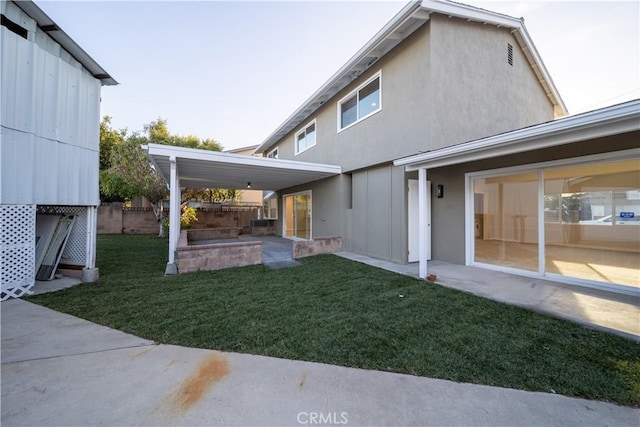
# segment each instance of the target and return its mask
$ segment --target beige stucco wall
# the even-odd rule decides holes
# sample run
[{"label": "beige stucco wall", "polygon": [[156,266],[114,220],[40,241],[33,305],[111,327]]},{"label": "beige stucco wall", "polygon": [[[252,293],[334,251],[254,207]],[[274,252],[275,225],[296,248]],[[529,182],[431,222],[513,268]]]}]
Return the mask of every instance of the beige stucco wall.
[{"label": "beige stucco wall", "polygon": [[[435,101],[430,128],[430,142],[422,148],[436,149],[552,120],[554,116],[553,107],[514,37],[509,29],[449,18],[437,14],[432,16],[431,45],[432,66],[428,92]],[[513,67],[507,63],[507,42],[513,46]]]}]

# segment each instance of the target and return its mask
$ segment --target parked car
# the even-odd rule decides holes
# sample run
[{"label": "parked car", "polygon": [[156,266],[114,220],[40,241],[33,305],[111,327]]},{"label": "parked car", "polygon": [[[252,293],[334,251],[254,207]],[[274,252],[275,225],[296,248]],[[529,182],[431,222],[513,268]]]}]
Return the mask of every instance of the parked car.
[{"label": "parked car", "polygon": [[[585,220],[578,222],[582,225],[612,225],[614,218],[612,215],[609,215],[596,220]],[[627,217],[625,218],[618,216],[615,217],[615,225],[640,225],[640,216],[636,215],[630,218]]]}]

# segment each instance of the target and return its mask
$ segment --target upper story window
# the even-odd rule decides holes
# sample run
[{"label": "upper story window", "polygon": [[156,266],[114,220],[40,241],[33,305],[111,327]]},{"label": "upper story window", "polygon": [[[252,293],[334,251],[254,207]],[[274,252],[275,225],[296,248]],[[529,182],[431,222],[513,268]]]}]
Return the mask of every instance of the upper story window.
[{"label": "upper story window", "polygon": [[342,130],[372,115],[381,110],[381,72],[379,72],[362,85],[338,102],[338,131]]},{"label": "upper story window", "polygon": [[295,153],[296,155],[312,147],[316,144],[316,123],[315,118],[311,123],[307,124],[304,128],[295,135]]},{"label": "upper story window", "polygon": [[276,146],[276,148],[268,153],[266,157],[269,158],[279,159],[278,158],[278,149]]}]

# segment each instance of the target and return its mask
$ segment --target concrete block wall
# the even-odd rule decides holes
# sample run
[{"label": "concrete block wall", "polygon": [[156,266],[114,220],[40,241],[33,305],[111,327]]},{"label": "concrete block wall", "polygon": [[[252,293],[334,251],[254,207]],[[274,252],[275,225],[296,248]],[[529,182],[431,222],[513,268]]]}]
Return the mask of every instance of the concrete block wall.
[{"label": "concrete block wall", "polygon": [[224,243],[193,246],[186,244],[187,240],[186,231],[182,231],[181,235],[176,253],[176,262],[179,274],[200,271],[208,271],[236,267],[260,264],[262,263],[262,242],[250,242]]},{"label": "concrete block wall", "polygon": [[121,234],[123,227],[123,208],[122,203],[115,202],[110,204],[103,204],[99,206],[97,214],[97,234]]},{"label": "concrete block wall", "polygon": [[157,234],[159,231],[159,224],[152,209],[142,208],[139,209],[122,211],[122,233],[127,234]]},{"label": "concrete block wall", "polygon": [[[99,207],[98,212],[97,226],[99,234],[157,234],[159,230],[159,225],[152,209],[148,207],[140,207],[132,209],[123,209],[123,203],[114,202],[109,204],[104,204]],[[197,221],[191,225],[191,229],[220,228],[238,228],[242,234],[250,234],[250,222],[258,217],[258,208],[247,208],[242,210],[212,209],[196,209]]]},{"label": "concrete block wall", "polygon": [[318,237],[308,241],[293,241],[293,257],[294,259],[326,253],[333,253],[342,250],[342,237],[338,236],[332,237]]},{"label": "concrete block wall", "polygon": [[236,227],[228,227],[226,228],[198,229],[191,229],[187,230],[188,242],[203,240],[222,239],[228,239],[237,238],[240,230]]}]

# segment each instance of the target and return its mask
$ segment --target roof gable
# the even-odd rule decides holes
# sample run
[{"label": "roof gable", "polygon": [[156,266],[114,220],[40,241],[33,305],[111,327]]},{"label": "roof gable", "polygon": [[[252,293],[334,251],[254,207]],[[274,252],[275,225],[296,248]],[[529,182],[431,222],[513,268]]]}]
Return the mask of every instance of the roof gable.
[{"label": "roof gable", "polygon": [[297,109],[256,149],[256,153],[265,152],[282,138],[292,131],[329,100],[376,63],[380,59],[413,33],[429,20],[432,13],[437,13],[448,16],[511,29],[535,74],[554,107],[554,112],[557,117],[567,115],[567,109],[524,25],[524,20],[471,6],[446,0],[423,0],[409,3],[401,10],[367,43],[323,85]]}]

